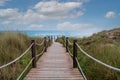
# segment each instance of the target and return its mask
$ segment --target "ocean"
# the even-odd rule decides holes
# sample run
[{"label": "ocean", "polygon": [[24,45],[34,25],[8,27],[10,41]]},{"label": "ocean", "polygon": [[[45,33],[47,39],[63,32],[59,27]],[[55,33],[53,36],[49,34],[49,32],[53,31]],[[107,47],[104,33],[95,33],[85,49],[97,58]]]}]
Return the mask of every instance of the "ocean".
[{"label": "ocean", "polygon": [[29,36],[42,36],[40,37],[49,36],[61,36],[74,37],[82,37],[81,33],[77,31],[78,32],[74,31],[55,31],[49,30],[45,31],[41,30],[43,31],[20,31],[28,35]]},{"label": "ocean", "polygon": [[[19,32],[29,35],[27,36],[35,37],[35,36],[39,37],[40,35],[40,37],[51,36],[56,36],[54,37],[60,36],[73,37],[78,37],[76,38],[82,37],[89,36],[87,33],[87,36],[84,32],[84,35],[82,32],[76,31],[58,31],[50,30],[46,30],[32,31],[33,30],[29,31],[25,30],[26,31],[9,31],[12,32]],[[0,31],[1,32],[8,32],[6,31]]]}]

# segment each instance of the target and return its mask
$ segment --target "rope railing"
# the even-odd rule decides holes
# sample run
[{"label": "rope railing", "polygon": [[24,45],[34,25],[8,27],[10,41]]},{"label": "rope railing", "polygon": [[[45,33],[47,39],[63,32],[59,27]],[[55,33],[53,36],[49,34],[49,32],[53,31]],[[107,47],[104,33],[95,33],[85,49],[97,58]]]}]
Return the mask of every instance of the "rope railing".
[{"label": "rope railing", "polygon": [[86,52],[76,43],[76,44],[80,51],[86,55],[88,57],[98,63],[104,66],[113,70],[118,71],[120,72],[120,69],[109,65],[93,57]]},{"label": "rope railing", "polygon": [[[77,47],[75,43],[78,41],[76,40],[74,40],[72,44],[68,38],[67,36],[64,40],[63,38],[63,43],[67,44],[65,45],[66,47],[66,53],[67,51],[72,58],[73,56],[73,68],[77,68],[77,66],[82,75],[84,79],[84,80],[88,80],[87,79],[81,67],[77,57]],[[73,55],[72,52],[70,50],[69,45],[73,45]]]},{"label": "rope railing", "polygon": [[66,47],[66,40],[67,39],[63,38],[63,43]]},{"label": "rope railing", "polygon": [[73,55],[69,48],[70,47],[67,47],[69,55],[72,57],[73,57]]},{"label": "rope railing", "polygon": [[[32,58],[26,67],[17,79],[18,80],[22,77],[25,72],[29,67],[32,62],[32,67],[35,68],[36,68],[36,56],[38,59],[39,56],[43,55],[43,53],[47,51],[48,50],[46,50],[48,46],[46,45],[49,44],[50,44],[50,40],[48,37],[49,40],[47,40],[46,36],[43,41],[39,44],[34,41],[36,40],[32,40],[32,44],[33,42],[34,44],[32,47]],[[42,46],[43,44],[44,47],[42,51],[38,54],[36,55],[36,53],[35,49],[36,49],[35,45]]]},{"label": "rope railing", "polygon": [[28,64],[23,71],[19,76],[17,79],[17,80],[21,80],[20,79],[29,67],[31,64],[34,58],[32,58]]},{"label": "rope railing", "polygon": [[68,43],[71,45],[73,45],[71,41],[68,39]]},{"label": "rope railing", "polygon": [[[26,54],[29,54],[27,53],[31,48],[32,54],[32,58],[28,64],[25,68],[21,73],[17,79],[17,80],[21,80],[20,79],[29,67],[31,64],[32,62],[32,67],[35,68],[36,66],[36,57],[38,57],[42,55],[42,54],[48,50],[46,50],[48,46],[48,44],[50,44],[50,38],[48,38],[49,40],[47,40],[46,36],[44,39],[40,44],[35,42],[35,40],[31,40],[31,45],[24,51],[26,52],[24,52],[18,57],[12,61],[8,63],[1,66],[0,65],[0,69],[4,68],[12,64],[20,59]],[[36,54],[36,45],[41,46],[43,45],[44,46],[42,51],[37,55]]]},{"label": "rope railing", "polygon": [[41,56],[44,52],[45,51],[45,47],[44,47],[40,54],[36,55],[36,57],[37,57]]},{"label": "rope railing", "polygon": [[33,42],[24,53],[12,61],[8,63],[1,66],[0,65],[0,69],[8,66],[12,64],[17,61],[26,54],[27,54],[27,53],[31,48],[33,46]]},{"label": "rope railing", "polygon": [[73,57],[73,55],[71,51],[70,50],[69,45],[73,45],[71,41],[70,42],[69,37],[67,40],[68,44],[67,49],[70,56]]},{"label": "rope railing", "polygon": [[64,44],[66,48],[66,53],[67,51],[72,58],[73,56],[73,55],[71,51],[70,52],[69,44],[72,45],[72,43],[70,42],[68,37],[63,37],[63,44]]},{"label": "rope railing", "polygon": [[[110,69],[120,72],[120,68],[117,68],[107,64],[97,59],[90,55],[82,49],[78,43],[77,44],[77,40],[74,40],[73,43],[73,67],[78,67],[80,70],[85,80],[87,79],[84,74],[82,70],[82,68],[80,68],[80,66],[79,62],[77,58],[77,49],[78,47],[80,51],[85,55],[94,61]],[[66,44],[66,50],[70,55],[71,57],[71,53],[69,48],[69,44],[71,44],[71,43],[67,37],[65,41],[67,42],[65,42]]]},{"label": "rope railing", "polygon": [[41,46],[44,44],[44,40],[40,43],[36,43],[36,45]]},{"label": "rope railing", "polygon": [[77,57],[74,59],[76,59],[79,69],[79,70],[83,76],[84,78],[84,80],[88,80],[87,79],[80,65]]}]

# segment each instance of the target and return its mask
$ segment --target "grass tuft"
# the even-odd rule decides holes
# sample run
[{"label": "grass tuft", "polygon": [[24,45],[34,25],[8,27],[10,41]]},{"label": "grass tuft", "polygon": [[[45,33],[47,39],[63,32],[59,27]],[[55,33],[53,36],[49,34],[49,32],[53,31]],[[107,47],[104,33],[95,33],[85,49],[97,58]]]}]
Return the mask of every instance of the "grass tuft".
[{"label": "grass tuft", "polygon": [[[38,43],[42,42],[43,38],[30,37],[26,35],[21,33],[11,32],[1,32],[0,35],[0,66],[1,66],[13,60],[18,57],[30,46],[32,38],[33,39],[35,39]],[[28,54],[23,57],[18,61],[7,67],[0,69],[0,80],[16,80],[17,78],[23,70],[27,65],[31,58],[31,49],[28,53]],[[41,46],[42,47],[37,46],[37,54],[41,51],[43,47]]]}]

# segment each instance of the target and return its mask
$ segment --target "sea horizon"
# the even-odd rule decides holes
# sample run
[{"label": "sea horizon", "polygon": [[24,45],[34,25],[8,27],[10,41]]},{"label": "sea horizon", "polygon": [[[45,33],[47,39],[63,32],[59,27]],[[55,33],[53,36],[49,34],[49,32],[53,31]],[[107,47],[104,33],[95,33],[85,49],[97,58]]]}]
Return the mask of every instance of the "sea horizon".
[{"label": "sea horizon", "polygon": [[61,36],[74,37],[86,37],[91,35],[85,35],[83,34],[79,31],[72,31],[58,30],[7,30],[9,31],[5,30],[7,31],[0,31],[1,32],[20,32],[32,37],[37,37],[41,36],[39,37],[50,36],[48,35],[53,36]]}]

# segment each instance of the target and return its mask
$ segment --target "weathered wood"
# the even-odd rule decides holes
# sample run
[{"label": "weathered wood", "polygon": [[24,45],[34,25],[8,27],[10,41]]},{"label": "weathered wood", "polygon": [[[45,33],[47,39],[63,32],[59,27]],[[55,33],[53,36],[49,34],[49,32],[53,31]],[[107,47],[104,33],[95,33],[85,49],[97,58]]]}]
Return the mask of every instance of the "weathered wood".
[{"label": "weathered wood", "polygon": [[76,47],[77,40],[73,40],[73,68],[77,68],[77,62],[75,58],[77,57],[77,45]]},{"label": "weathered wood", "polygon": [[33,61],[32,62],[32,67],[35,68],[36,68],[36,47],[35,40],[31,40],[31,44],[33,44],[33,46],[31,48]]},{"label": "weathered wood", "polygon": [[51,41],[50,36],[48,36],[48,44],[50,47]]},{"label": "weathered wood", "polygon": [[48,49],[46,53],[44,53],[44,55],[38,60],[37,64],[37,68],[32,68],[25,78],[25,80],[84,80],[82,76],[77,68],[73,68],[72,58],[70,57],[68,53],[66,53],[66,49],[64,48],[63,47],[60,43],[54,42]]},{"label": "weathered wood", "polygon": [[68,52],[68,37],[66,37],[66,52]]},{"label": "weathered wood", "polygon": [[47,50],[47,44],[46,37],[44,37],[44,43],[45,51],[44,52],[48,51]]},{"label": "weathered wood", "polygon": [[51,40],[53,43],[53,36],[51,36]]}]

